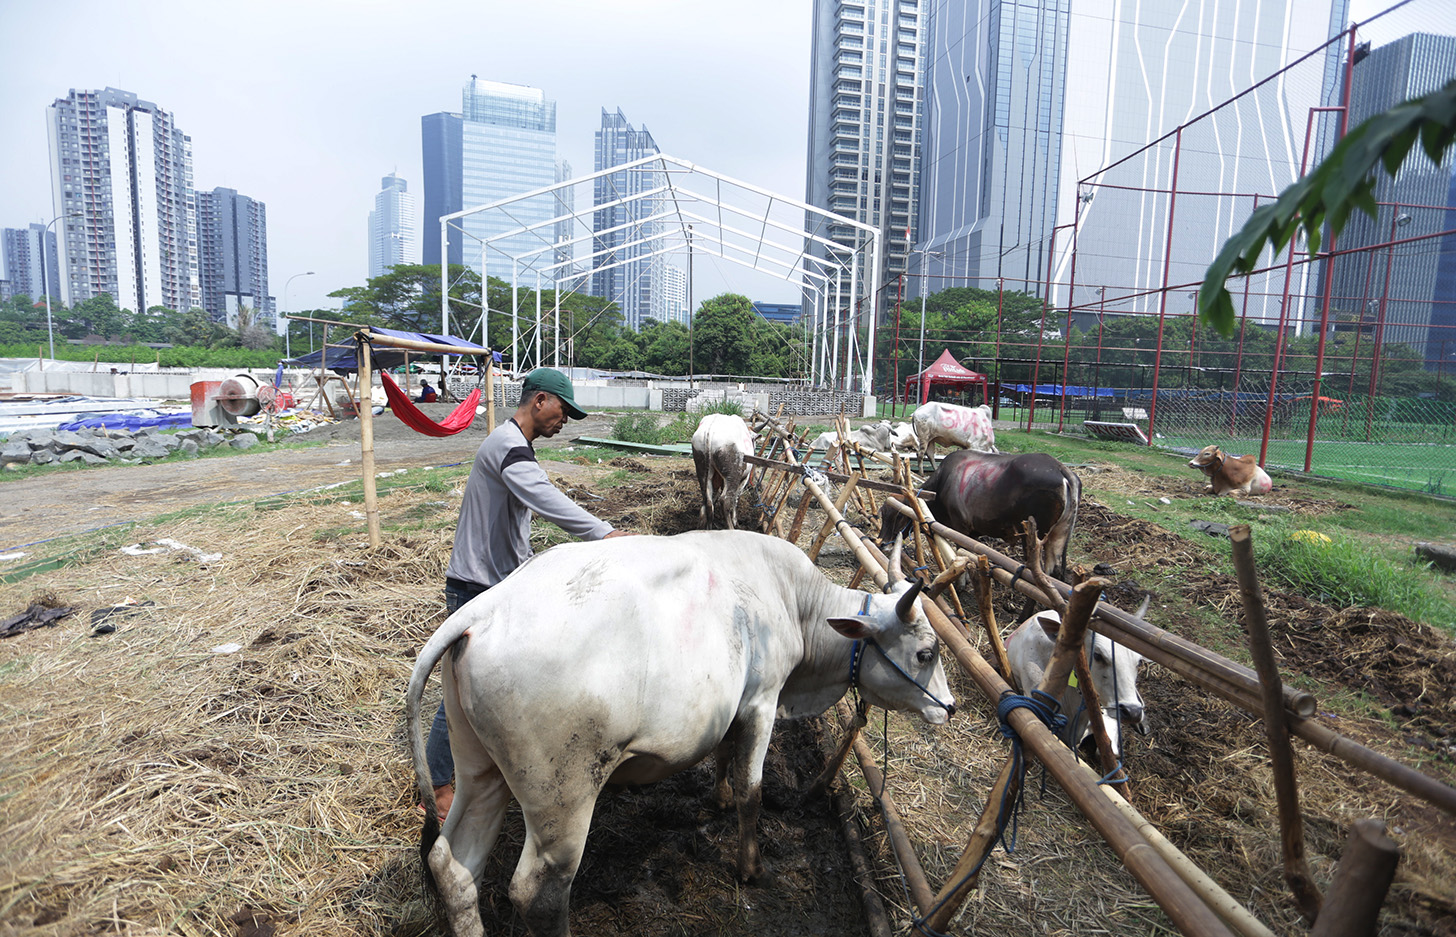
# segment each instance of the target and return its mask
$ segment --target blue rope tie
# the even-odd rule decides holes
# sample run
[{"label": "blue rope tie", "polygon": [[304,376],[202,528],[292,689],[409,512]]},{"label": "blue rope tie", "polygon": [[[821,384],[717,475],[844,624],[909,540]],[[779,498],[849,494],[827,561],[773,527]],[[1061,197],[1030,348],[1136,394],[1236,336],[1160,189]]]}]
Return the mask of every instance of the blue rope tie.
[{"label": "blue rope tie", "polygon": [[[1057,732],[1066,722],[1066,717],[1058,712],[1060,703],[1056,698],[1039,690],[1033,690],[1027,695],[1019,695],[1008,689],[1000,698],[997,705],[997,716],[1001,735],[1012,742],[1012,768],[1017,793],[1014,801],[1008,803],[1011,784],[1003,793],[996,820],[996,840],[1008,854],[1014,852],[1019,824],[1019,816],[1024,790],[1025,767],[1022,742],[1018,733],[1009,721],[1010,714],[1017,709],[1029,709],[1050,731]],[[924,917],[917,917],[912,920],[912,926],[916,931],[929,937],[947,937],[925,923],[966,883],[977,875],[992,850],[988,850],[979,862],[953,887],[946,890],[947,898],[930,909]],[[1010,842],[1006,840],[1005,832],[1009,822],[1011,829]]]}]

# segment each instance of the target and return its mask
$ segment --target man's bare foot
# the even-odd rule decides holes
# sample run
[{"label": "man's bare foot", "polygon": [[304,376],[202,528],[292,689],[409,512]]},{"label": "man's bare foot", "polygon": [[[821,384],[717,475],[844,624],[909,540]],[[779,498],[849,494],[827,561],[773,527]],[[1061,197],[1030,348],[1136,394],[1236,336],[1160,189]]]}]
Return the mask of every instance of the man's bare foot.
[{"label": "man's bare foot", "polygon": [[[454,796],[453,785],[448,783],[434,788],[434,793],[438,820],[443,823],[448,814]],[[418,804],[417,810],[421,816],[425,816],[425,808],[423,804]]]}]

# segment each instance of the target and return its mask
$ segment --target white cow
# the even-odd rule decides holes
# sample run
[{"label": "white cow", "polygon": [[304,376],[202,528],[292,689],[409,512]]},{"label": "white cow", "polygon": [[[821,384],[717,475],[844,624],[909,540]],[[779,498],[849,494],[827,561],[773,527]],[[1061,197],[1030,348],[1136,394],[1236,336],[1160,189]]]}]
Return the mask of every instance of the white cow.
[{"label": "white cow", "polygon": [[[889,451],[894,443],[894,431],[889,421],[883,421],[873,424],[869,424],[851,431],[848,436],[849,441],[862,447],[878,452]],[[839,444],[840,437],[836,431],[827,431],[814,438],[807,447],[811,450],[826,450]]]},{"label": "white cow", "polygon": [[994,453],[998,451],[995,446],[990,407],[984,404],[973,408],[937,402],[930,402],[920,406],[913,412],[911,421],[915,434],[919,467],[928,455],[933,469],[935,443],[957,448],[968,448],[979,452]]},{"label": "white cow", "polygon": [[[1141,734],[1147,735],[1149,726],[1143,702],[1137,690],[1138,668],[1143,659],[1140,654],[1120,645],[1088,627],[1086,645],[1090,672],[1102,707],[1101,716],[1116,755],[1121,753],[1119,714]],[[1060,624],[1060,617],[1056,611],[1042,610],[1021,623],[1005,643],[1014,682],[1021,693],[1025,694],[1038,687],[1051,658]],[[1061,711],[1068,719],[1067,739],[1074,748],[1090,735],[1090,721],[1077,686],[1074,670],[1061,697]],[[1147,607],[1146,600],[1136,615],[1141,618]]]},{"label": "white cow", "polygon": [[[569,896],[598,794],[606,783],[645,783],[665,778],[718,753],[718,802],[736,802],[740,826],[738,875],[753,880],[764,873],[756,838],[763,764],[776,714],[802,718],[822,713],[855,684],[872,705],[919,714],[929,724],[944,724],[954,710],[934,633],[916,600],[920,584],[898,583],[891,594],[868,594],[834,585],[791,543],[747,531],[694,531],[671,537],[644,536],[562,544],[538,555],[447,619],[420,652],[407,692],[407,718],[415,771],[427,813],[420,851],[444,901],[456,937],[482,935],[477,886],[511,798],[520,802],[527,837],[508,892],[529,931],[538,937],[567,935]],[[442,660],[444,699],[456,769],[456,794],[442,829],[438,825],[420,718],[421,696],[429,674]]]},{"label": "white cow", "polygon": [[702,499],[701,520],[703,528],[711,526],[715,511],[714,500],[719,502],[726,527],[730,530],[736,528],[736,513],[740,494],[749,479],[745,457],[752,454],[755,436],[741,416],[711,412],[702,418],[692,438],[692,450]]},{"label": "white cow", "polygon": [[891,447],[896,450],[917,450],[917,442],[913,425],[907,421],[900,421],[891,424]]}]

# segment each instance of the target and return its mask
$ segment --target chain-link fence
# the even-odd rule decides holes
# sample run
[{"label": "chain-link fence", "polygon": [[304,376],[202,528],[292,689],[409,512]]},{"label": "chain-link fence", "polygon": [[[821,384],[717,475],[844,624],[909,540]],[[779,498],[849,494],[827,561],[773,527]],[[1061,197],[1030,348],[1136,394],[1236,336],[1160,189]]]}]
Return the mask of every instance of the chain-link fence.
[{"label": "chain-link fence", "polygon": [[1228,283],[1238,317],[1233,336],[1216,335],[1195,319],[1197,291],[1208,263],[1250,215],[1323,159],[1345,131],[1405,98],[1430,92],[1450,78],[1456,53],[1422,32],[1439,12],[1438,0],[1415,0],[1355,27],[1153,142],[1079,181],[1075,217],[1056,243],[1066,245],[1039,282],[939,277],[911,283],[903,293],[930,298],[905,304],[890,292],[879,347],[887,348],[877,386],[899,385],[947,348],[962,364],[989,376],[988,396],[999,417],[1041,428],[1081,431],[1085,421],[1136,424],[1155,445],[1191,452],[1214,443],[1233,454],[1255,454],[1266,466],[1456,496],[1456,176],[1450,154],[1439,167],[1415,152],[1395,180],[1378,175],[1375,218],[1357,213],[1336,241],[1326,235],[1315,254],[1300,237],[1284,255],[1266,254],[1258,271]]}]

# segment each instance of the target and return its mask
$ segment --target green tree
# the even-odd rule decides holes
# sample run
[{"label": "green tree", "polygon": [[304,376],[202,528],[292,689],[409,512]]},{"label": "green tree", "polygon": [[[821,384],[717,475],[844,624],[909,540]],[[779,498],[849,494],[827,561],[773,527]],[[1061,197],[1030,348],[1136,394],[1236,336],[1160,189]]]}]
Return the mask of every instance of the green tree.
[{"label": "green tree", "polygon": [[641,350],[641,367],[645,370],[666,375],[686,375],[689,367],[689,331],[684,323],[674,321],[665,323],[649,320],[639,333],[638,339]]},{"label": "green tree", "polygon": [[[440,325],[440,265],[401,265],[393,266],[386,274],[368,279],[366,285],[335,290],[328,295],[342,300],[341,310],[329,318],[406,330],[438,333]],[[466,266],[451,265],[449,269],[450,314],[459,329],[467,334],[477,325],[480,317],[480,277],[475,271]]]},{"label": "green tree", "polygon": [[124,331],[128,318],[117,305],[109,293],[100,293],[75,305],[70,311],[64,332],[68,338],[83,338],[89,335],[97,335],[104,339],[119,337]]},{"label": "green tree", "polygon": [[251,350],[258,350],[273,346],[273,337],[269,334],[268,330],[259,323],[257,311],[249,306],[240,306],[238,310],[236,331],[238,344],[242,347]]}]

